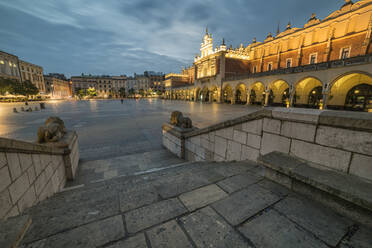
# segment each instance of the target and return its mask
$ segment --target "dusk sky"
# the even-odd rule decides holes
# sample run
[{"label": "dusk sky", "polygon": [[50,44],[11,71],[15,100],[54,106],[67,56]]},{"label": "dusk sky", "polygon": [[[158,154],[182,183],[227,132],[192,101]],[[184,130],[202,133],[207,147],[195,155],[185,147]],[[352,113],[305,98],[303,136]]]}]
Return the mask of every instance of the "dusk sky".
[{"label": "dusk sky", "polygon": [[85,74],[131,75],[135,72],[140,74],[144,71],[179,72],[182,66],[191,66],[194,57],[199,51],[201,40],[207,25],[214,38],[214,45],[220,44],[223,37],[228,45],[239,46],[241,42],[246,46],[255,36],[260,42],[271,32],[275,33],[279,22],[282,31],[290,20],[295,27],[303,27],[313,12],[321,19],[342,6],[345,1],[339,0],[209,0],[188,0],[184,1],[174,0],[0,0],[0,50],[17,55],[21,59],[42,66],[45,73],[56,72],[63,73],[67,76]]}]

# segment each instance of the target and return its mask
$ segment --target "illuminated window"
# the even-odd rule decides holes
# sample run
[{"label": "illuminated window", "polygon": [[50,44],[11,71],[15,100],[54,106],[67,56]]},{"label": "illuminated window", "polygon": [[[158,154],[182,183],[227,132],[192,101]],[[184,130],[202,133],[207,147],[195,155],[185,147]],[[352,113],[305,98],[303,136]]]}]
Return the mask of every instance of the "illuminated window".
[{"label": "illuminated window", "polygon": [[289,57],[286,61],[286,68],[288,68],[292,67],[292,59],[290,58]]},{"label": "illuminated window", "polygon": [[310,59],[309,64],[316,64],[317,62],[317,53],[314,53],[310,55]]},{"label": "illuminated window", "polygon": [[268,62],[268,71],[272,71],[273,67],[272,69],[273,65],[271,61],[269,64]]},{"label": "illuminated window", "polygon": [[350,47],[344,47],[346,48],[342,48],[341,51],[341,58],[339,59],[345,59],[350,57]]}]

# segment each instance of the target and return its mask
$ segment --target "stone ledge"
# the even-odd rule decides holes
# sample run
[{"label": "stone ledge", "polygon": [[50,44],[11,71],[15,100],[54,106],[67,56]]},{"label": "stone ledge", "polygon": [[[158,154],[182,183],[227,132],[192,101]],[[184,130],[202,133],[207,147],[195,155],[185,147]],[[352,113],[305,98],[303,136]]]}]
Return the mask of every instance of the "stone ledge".
[{"label": "stone ledge", "polygon": [[336,127],[352,129],[365,131],[372,132],[372,114],[370,113],[361,112],[343,111],[323,111],[319,116],[319,124],[324,125]]},{"label": "stone ledge", "polygon": [[0,138],[0,152],[28,153],[29,154],[41,154],[62,155],[69,154],[71,151],[69,145],[74,143],[71,142],[77,140],[77,135],[75,131],[69,131],[63,138],[60,142],[53,142],[44,144],[40,144],[29,142],[11,139],[4,138]]},{"label": "stone ledge", "polygon": [[34,143],[8,139],[4,138],[0,138],[0,152],[10,152],[17,153],[38,154],[48,154],[61,155],[65,154],[65,150],[63,149],[45,146],[46,145],[41,145]]},{"label": "stone ledge", "polygon": [[265,117],[269,117],[270,118],[272,117],[271,110],[267,109],[262,109],[264,110],[259,110],[257,111],[241,117],[226,121],[207,127],[208,128],[197,129],[190,132],[186,132],[185,135],[186,138],[208,133],[222,129],[230,127],[250,121],[261,119]]},{"label": "stone ledge", "polygon": [[259,158],[260,162],[266,167],[282,174],[292,180],[296,180],[315,188],[352,203],[364,209],[372,211],[372,183],[355,176],[330,170],[312,167],[306,162],[279,152],[272,152]]}]

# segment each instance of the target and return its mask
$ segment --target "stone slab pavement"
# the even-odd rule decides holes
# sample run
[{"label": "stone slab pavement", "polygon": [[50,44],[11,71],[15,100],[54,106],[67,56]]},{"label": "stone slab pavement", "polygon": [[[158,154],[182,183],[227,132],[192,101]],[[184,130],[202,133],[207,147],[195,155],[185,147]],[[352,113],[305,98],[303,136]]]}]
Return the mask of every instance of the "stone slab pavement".
[{"label": "stone slab pavement", "polygon": [[224,162],[218,163],[197,162],[142,175],[115,178],[63,191],[25,212],[32,218],[32,223],[23,240],[22,248],[96,247],[117,248],[196,247],[237,248],[242,247],[269,248],[273,247],[294,248],[308,247],[317,248],[329,247],[346,248],[370,248],[372,243],[372,231],[370,227],[363,226],[335,213],[329,209],[294,193],[275,183],[263,178],[263,171],[257,164],[250,162]]}]

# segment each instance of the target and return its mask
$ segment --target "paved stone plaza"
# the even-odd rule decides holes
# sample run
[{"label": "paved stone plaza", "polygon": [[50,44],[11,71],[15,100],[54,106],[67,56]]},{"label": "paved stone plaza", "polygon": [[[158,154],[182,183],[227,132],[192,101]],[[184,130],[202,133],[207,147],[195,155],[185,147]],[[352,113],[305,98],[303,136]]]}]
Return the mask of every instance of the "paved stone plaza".
[{"label": "paved stone plaza", "polygon": [[187,163],[174,168],[154,173],[126,178],[117,178],[66,191],[58,194],[25,212],[32,217],[32,224],[23,241],[23,248],[94,247],[124,248],[141,247],[168,247],[172,248],[193,247],[229,247],[233,248],[244,247],[283,247],[287,248],[310,247],[314,248],[337,247],[347,248],[356,247],[368,248],[372,242],[372,231],[341,216],[324,207],[290,192],[285,188],[262,177],[262,168],[253,163],[242,162],[238,163],[221,163],[213,164],[205,163]]},{"label": "paved stone plaza", "polygon": [[32,141],[36,140],[37,128],[42,125],[47,118],[52,115],[60,116],[65,123],[68,129],[72,129],[78,132],[81,156],[81,160],[93,160],[120,156],[142,152],[152,151],[156,149],[161,149],[161,127],[164,122],[169,120],[171,111],[180,110],[186,115],[192,117],[194,126],[203,127],[249,113],[257,109],[257,107],[222,104],[210,104],[180,101],[165,101],[154,99],[147,100],[124,100],[124,105],[120,104],[120,100],[69,101],[46,102],[46,110],[29,113],[23,112],[17,114],[13,113],[13,106],[19,109],[25,105],[9,104],[0,104],[0,137]]}]

